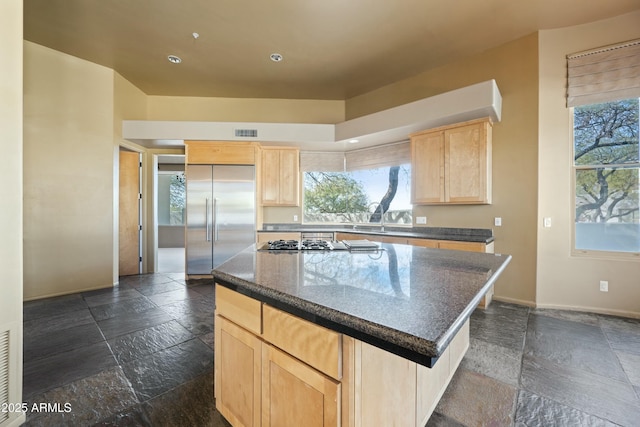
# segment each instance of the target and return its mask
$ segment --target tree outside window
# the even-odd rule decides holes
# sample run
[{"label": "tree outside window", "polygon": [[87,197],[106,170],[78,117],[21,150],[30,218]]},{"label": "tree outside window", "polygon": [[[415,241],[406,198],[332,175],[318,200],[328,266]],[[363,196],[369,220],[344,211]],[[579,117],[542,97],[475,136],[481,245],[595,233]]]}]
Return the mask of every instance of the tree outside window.
[{"label": "tree outside window", "polygon": [[309,223],[347,223],[351,224],[380,223],[382,213],[386,224],[412,224],[412,207],[410,203],[410,164],[347,172],[304,172],[304,200],[303,204],[304,222]]},{"label": "tree outside window", "polygon": [[574,157],[575,179],[575,245],[575,249],[624,252],[640,252],[640,217],[639,213],[640,167],[639,136],[639,100],[635,98],[613,102],[574,107]]}]

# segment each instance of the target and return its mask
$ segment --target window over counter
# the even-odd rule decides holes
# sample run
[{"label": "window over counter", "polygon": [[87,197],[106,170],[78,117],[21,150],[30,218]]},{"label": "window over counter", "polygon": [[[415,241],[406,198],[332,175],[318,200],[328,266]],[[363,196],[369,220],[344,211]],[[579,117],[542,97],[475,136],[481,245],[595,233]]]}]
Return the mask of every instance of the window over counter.
[{"label": "window over counter", "polygon": [[384,213],[384,223],[391,225],[412,225],[410,146],[408,142],[403,142],[343,153],[301,153],[301,168],[303,172],[303,223],[359,224],[379,224],[381,220],[380,214]]},{"label": "window over counter", "polygon": [[579,252],[601,252],[621,255],[625,253],[636,255],[640,254],[640,214],[639,210],[640,174],[639,128],[640,120],[640,75],[637,71],[640,67],[640,39],[581,52],[567,56],[568,79],[567,86],[567,106],[572,107],[573,123],[573,145],[574,151],[573,174],[575,193],[574,249]]}]

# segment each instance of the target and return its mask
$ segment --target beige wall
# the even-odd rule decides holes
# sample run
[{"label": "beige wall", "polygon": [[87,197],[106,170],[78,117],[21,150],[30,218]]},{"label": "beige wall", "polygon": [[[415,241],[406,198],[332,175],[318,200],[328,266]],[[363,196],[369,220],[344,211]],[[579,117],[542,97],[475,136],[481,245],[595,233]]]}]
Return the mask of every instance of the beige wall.
[{"label": "beige wall", "polygon": [[109,286],[113,284],[113,227],[114,183],[113,132],[114,72],[107,68],[25,41],[24,46],[24,298],[29,299]]},{"label": "beige wall", "polygon": [[[537,226],[538,241],[537,290],[537,302],[542,307],[571,307],[640,317],[640,259],[624,261],[595,257],[572,256],[572,226],[574,215],[572,200],[572,144],[571,113],[565,103],[566,67],[566,55],[572,53],[632,39],[640,38],[640,11],[612,19],[574,27],[540,32],[539,135],[539,220]],[[609,293],[603,293],[599,291],[599,280],[609,280]],[[542,217],[552,217],[552,228],[541,228]]]},{"label": "beige wall", "polygon": [[334,124],[345,120],[345,102],[332,100],[307,100],[273,99],[228,98],[176,97],[148,96],[149,108],[148,120],[203,121],[217,121],[222,122],[229,121],[252,122],[300,123]]},{"label": "beige wall", "polygon": [[[3,207],[0,211],[0,316],[0,334],[9,331],[10,336],[9,349],[9,367],[8,402],[22,402],[22,360],[23,356],[22,321],[23,268],[22,253],[23,221],[22,214],[23,154],[22,113],[23,57],[22,48],[23,14],[22,0],[2,0],[0,4],[0,51],[3,55],[3,60],[0,64],[0,127],[1,131],[0,138],[0,170],[3,177],[3,184],[0,188],[0,198]],[[10,413],[7,421],[1,424],[8,426],[19,426],[24,420],[24,414]]]}]

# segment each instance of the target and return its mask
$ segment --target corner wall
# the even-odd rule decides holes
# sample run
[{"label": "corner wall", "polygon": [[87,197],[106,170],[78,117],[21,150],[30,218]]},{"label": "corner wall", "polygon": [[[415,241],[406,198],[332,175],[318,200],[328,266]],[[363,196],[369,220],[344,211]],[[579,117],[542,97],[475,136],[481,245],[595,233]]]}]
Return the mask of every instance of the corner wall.
[{"label": "corner wall", "polygon": [[[23,347],[23,314],[22,310],[23,292],[23,263],[22,258],[23,220],[22,216],[23,208],[23,120],[22,116],[23,104],[22,88],[23,84],[23,54],[22,50],[23,28],[23,7],[22,0],[2,0],[0,4],[0,51],[3,55],[3,60],[0,64],[0,127],[0,172],[3,178],[3,183],[0,187],[0,198],[2,205],[0,212],[0,299],[0,337],[5,337],[8,331],[8,346],[6,350],[9,357],[5,365],[0,359],[0,384],[8,380],[8,395],[1,395],[0,403],[22,403]],[[24,422],[25,415],[17,412],[9,413],[0,411],[0,426],[18,426]],[[0,338],[0,347],[6,342]]]},{"label": "corner wall", "polygon": [[[572,225],[574,217],[574,205],[572,201],[572,144],[571,111],[566,105],[566,55],[577,52],[640,37],[640,11],[610,19],[573,27],[540,32],[539,41],[540,60],[539,105],[539,131],[538,206],[537,243],[537,302],[540,307],[559,307],[640,317],[640,258],[635,260],[577,256],[572,255]],[[609,293],[603,293],[599,291],[599,280],[609,280]],[[542,228],[542,217],[552,217],[552,228]]]},{"label": "corner wall", "polygon": [[113,150],[114,72],[107,68],[25,41],[24,46],[24,281],[24,300],[105,287],[113,285],[113,244],[114,169]]}]

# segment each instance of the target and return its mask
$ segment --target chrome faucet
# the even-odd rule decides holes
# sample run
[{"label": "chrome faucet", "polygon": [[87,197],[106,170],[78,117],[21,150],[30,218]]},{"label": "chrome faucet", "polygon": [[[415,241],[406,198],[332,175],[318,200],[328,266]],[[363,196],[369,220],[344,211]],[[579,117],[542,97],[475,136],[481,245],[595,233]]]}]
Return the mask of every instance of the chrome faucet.
[{"label": "chrome faucet", "polygon": [[380,231],[384,233],[384,215],[383,208],[381,204],[377,202],[372,202],[367,208],[367,210],[370,210],[371,206],[377,205],[376,206],[376,207],[373,211],[370,217],[371,218],[378,208],[379,207],[381,212],[380,215]]}]

